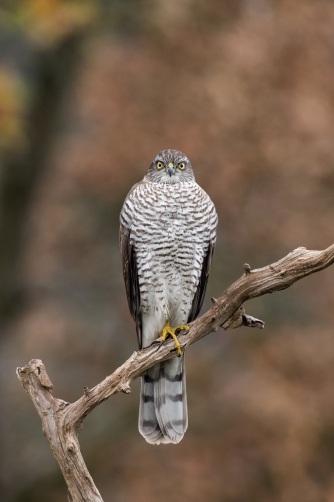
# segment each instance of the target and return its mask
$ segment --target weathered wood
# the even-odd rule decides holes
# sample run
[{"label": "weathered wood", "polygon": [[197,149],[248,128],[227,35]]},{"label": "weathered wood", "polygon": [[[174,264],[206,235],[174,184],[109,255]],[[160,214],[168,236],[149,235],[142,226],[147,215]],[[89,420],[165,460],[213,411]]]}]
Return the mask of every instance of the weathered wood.
[{"label": "weathered wood", "polygon": [[[151,346],[133,353],[129,359],[112,374],[91,389],[85,388],[83,396],[72,404],[63,401],[52,396],[52,385],[42,361],[33,359],[26,367],[17,368],[17,375],[23,386],[30,396],[42,420],[43,431],[49,442],[54,455],[60,466],[69,490],[69,500],[75,502],[101,502],[102,499],[88,471],[80,451],[78,436],[84,418],[98,405],[112,395],[119,392],[130,393],[130,382],[156,363],[174,357],[176,353],[174,341],[169,339],[159,348],[161,339],[157,339]],[[260,269],[253,269],[245,264],[245,273],[217,299],[212,298],[213,304],[211,309],[189,325],[189,331],[180,333],[178,337],[182,349],[221,327],[227,329],[243,325],[261,328],[265,327],[263,322],[245,314],[242,304],[249,299],[291,287],[293,283],[334,263],[334,244],[323,251],[311,251],[299,247],[277,262]]]},{"label": "weathered wood", "polygon": [[31,398],[42,421],[42,427],[44,434],[48,440],[53,453],[60,467],[69,490],[69,501],[92,502],[103,502],[101,497],[89,473],[81,454],[77,431],[73,427],[69,427],[67,423],[67,415],[65,411],[69,404],[62,400],[54,398],[51,393],[53,387],[41,360],[33,359],[25,368],[17,368],[17,375],[23,386]]}]

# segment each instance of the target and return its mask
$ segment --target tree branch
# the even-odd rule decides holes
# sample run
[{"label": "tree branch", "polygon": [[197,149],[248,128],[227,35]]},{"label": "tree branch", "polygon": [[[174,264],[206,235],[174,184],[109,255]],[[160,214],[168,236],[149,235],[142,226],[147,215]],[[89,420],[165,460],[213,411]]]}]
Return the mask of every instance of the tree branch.
[{"label": "tree branch", "polygon": [[[107,377],[92,389],[84,388],[84,395],[72,404],[63,401],[52,396],[52,384],[41,360],[33,360],[25,367],[17,369],[17,375],[23,386],[30,396],[42,420],[43,431],[49,442],[54,455],[60,466],[69,490],[69,500],[75,502],[102,502],[102,499],[87,469],[80,451],[78,435],[85,417],[98,405],[112,395],[121,391],[125,393],[131,392],[130,383],[156,363],[175,357],[176,353],[175,345],[172,339],[167,341],[159,348],[162,339],[158,339],[148,347],[133,353],[131,357],[111,375]],[[228,329],[243,325],[264,328],[263,322],[245,314],[242,304],[249,299],[291,287],[293,283],[334,263],[334,244],[323,251],[311,251],[299,247],[277,262],[262,268],[252,270],[248,264],[244,265],[245,273],[217,299],[212,299],[214,304],[210,310],[189,325],[189,331],[180,333],[178,337],[182,349],[221,327]]]}]

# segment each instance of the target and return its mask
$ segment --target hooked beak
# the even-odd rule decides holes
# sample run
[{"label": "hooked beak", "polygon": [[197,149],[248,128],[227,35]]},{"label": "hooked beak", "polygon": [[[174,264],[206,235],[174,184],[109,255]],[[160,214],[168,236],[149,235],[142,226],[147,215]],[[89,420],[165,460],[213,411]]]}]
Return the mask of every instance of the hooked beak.
[{"label": "hooked beak", "polygon": [[175,174],[174,164],[171,161],[168,165],[167,173],[168,173],[170,177],[174,174]]}]

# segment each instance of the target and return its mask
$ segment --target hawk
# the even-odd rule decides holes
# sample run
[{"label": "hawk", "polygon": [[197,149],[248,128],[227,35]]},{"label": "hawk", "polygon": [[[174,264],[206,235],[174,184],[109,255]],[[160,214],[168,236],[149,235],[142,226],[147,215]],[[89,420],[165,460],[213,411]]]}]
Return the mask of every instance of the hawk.
[{"label": "hawk", "polygon": [[136,325],[139,348],[147,347],[160,336],[164,339],[169,335],[174,338],[179,357],[155,365],[142,376],[139,415],[139,431],[150,444],[178,443],[182,438],[188,426],[184,356],[177,340],[176,333],[178,329],[189,329],[187,324],[197,318],[202,305],[209,275],[216,241],[217,214],[213,203],[204,190],[196,183],[191,163],[183,153],[173,150],[164,150],[159,153],[153,161],[142,181],[133,186],[126,198],[120,216],[120,244],[123,272],[129,308]]}]

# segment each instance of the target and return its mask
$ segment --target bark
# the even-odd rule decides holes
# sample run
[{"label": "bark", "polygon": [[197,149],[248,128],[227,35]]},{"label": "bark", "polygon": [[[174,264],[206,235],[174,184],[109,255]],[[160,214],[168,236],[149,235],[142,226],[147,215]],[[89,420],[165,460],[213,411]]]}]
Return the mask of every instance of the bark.
[{"label": "bark", "polygon": [[[52,384],[41,361],[34,359],[27,366],[17,369],[17,375],[23,386],[31,398],[41,418],[44,433],[48,440],[54,455],[60,466],[69,490],[69,500],[76,502],[93,502],[103,501],[88,471],[80,451],[78,436],[84,419],[94,408],[112,395],[119,392],[130,393],[130,383],[155,363],[174,357],[176,353],[174,340],[167,340],[162,346],[160,337],[148,347],[133,353],[131,357],[111,375],[106,378],[92,389],[85,387],[83,396],[75,402],[70,404],[52,396]],[[221,327],[228,329],[243,325],[253,327],[264,328],[263,322],[245,314],[242,304],[249,299],[291,287],[293,283],[334,263],[334,244],[323,251],[310,251],[301,247],[293,251],[277,262],[260,269],[252,270],[248,264],[244,265],[245,273],[217,299],[212,299],[213,305],[211,309],[189,325],[189,331],[180,333],[178,337],[182,350],[196,341]]]}]

